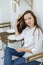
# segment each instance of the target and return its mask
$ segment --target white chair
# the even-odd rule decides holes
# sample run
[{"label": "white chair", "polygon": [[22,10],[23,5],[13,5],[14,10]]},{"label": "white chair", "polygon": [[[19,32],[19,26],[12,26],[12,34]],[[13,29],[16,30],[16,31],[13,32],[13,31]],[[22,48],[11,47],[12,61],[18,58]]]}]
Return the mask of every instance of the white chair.
[{"label": "white chair", "polygon": [[11,28],[11,23],[9,22],[3,22],[5,23],[0,23],[0,28],[4,28],[8,27]]},{"label": "white chair", "polygon": [[7,29],[11,28],[11,23],[9,22],[3,22],[5,23],[0,23],[0,28],[1,32],[0,33],[1,39],[5,44],[4,39],[6,42],[6,35],[5,31],[7,31],[5,29],[9,28]]}]

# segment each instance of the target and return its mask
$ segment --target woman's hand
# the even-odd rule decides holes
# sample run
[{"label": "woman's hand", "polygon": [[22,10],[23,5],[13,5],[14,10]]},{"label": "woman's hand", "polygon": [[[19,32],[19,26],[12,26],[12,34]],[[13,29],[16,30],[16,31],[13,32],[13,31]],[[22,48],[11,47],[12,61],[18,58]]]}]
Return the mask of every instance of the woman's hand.
[{"label": "woman's hand", "polygon": [[23,48],[17,48],[16,51],[19,52],[23,52]]},{"label": "woman's hand", "polygon": [[18,18],[15,23],[17,26],[19,23]]}]

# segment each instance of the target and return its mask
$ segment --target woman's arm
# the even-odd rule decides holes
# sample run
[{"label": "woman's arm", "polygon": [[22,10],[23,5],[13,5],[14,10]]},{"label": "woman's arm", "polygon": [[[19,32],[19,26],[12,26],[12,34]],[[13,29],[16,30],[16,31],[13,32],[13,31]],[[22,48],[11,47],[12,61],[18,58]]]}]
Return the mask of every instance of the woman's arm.
[{"label": "woman's arm", "polygon": [[17,25],[19,22],[17,20],[15,23],[15,32],[16,40],[20,40],[24,39],[24,35],[25,33],[24,32],[26,31],[24,31],[21,33],[18,32]]},{"label": "woman's arm", "polygon": [[42,40],[42,35],[43,37],[41,30],[38,31],[38,28],[35,33],[34,44],[34,48],[33,46],[32,53],[35,54],[41,52],[42,52],[43,45]]},{"label": "woman's arm", "polygon": [[32,53],[32,50],[30,49],[21,48],[17,48],[16,51],[21,52],[27,52]]},{"label": "woman's arm", "polygon": [[16,21],[15,24],[15,34],[16,36],[20,34],[19,33],[17,27],[18,21]]}]

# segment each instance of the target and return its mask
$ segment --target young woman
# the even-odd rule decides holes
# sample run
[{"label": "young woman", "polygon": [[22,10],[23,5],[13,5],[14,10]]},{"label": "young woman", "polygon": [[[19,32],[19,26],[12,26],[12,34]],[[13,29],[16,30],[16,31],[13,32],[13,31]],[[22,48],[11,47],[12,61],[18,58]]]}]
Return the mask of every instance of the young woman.
[{"label": "young woman", "polygon": [[[40,27],[38,26],[36,17],[32,11],[29,10],[25,12],[17,21],[15,27],[16,25],[16,32],[15,30],[16,40],[19,40],[24,39],[24,44],[22,48],[13,49],[8,47],[6,48],[5,53],[4,65],[26,65],[25,61],[27,57],[31,56],[32,55],[37,53],[42,52],[42,31]],[[41,63],[42,59],[38,59],[34,61],[28,63],[28,65],[38,65],[40,61]],[[19,58],[12,63],[12,56],[18,56]]]}]

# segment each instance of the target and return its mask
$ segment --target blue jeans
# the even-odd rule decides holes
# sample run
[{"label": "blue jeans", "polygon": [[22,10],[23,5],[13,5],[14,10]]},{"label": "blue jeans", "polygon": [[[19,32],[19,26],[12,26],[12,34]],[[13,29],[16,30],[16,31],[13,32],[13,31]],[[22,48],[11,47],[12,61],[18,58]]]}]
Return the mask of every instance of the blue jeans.
[{"label": "blue jeans", "polygon": [[5,51],[4,58],[4,65],[12,65],[12,56],[18,56],[20,58],[26,53],[24,52],[18,52],[14,49],[7,47]]},{"label": "blue jeans", "polygon": [[[25,62],[26,59],[23,57],[22,56],[26,53],[24,52],[18,52],[14,49],[7,47],[5,51],[4,61],[4,65],[27,65]],[[31,62],[29,62],[28,65],[38,65],[39,62],[35,61]],[[19,58],[13,61],[12,60],[12,56],[18,56]]]}]

